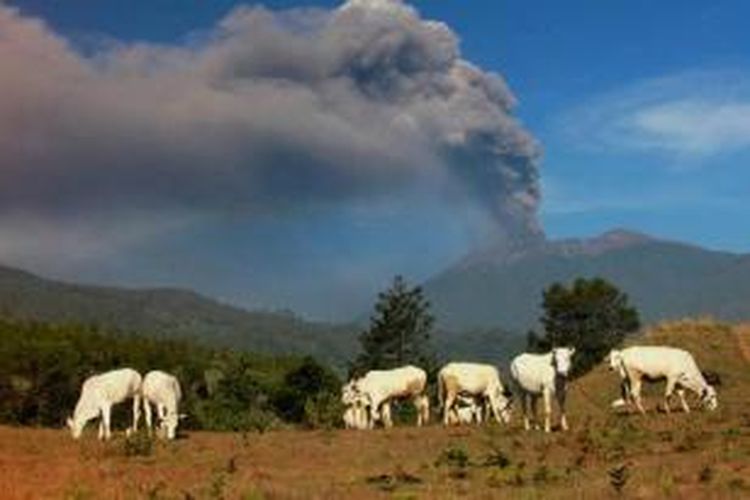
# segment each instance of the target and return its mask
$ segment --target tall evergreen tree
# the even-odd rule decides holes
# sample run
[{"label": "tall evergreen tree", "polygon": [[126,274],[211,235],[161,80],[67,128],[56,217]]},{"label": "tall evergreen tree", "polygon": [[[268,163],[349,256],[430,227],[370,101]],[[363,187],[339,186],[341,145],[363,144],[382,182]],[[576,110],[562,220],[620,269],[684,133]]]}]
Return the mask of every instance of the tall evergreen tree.
[{"label": "tall evergreen tree", "polygon": [[587,279],[578,278],[569,288],[557,282],[553,284],[543,292],[543,306],[544,313],[540,320],[544,328],[545,336],[540,338],[533,334],[528,335],[529,348],[533,348],[569,345],[576,347],[577,352],[573,372],[576,376],[585,373],[602,360],[611,349],[621,343],[627,334],[634,332],[640,327],[638,311],[629,304],[628,296],[612,284],[601,278]]},{"label": "tall evergreen tree", "polygon": [[370,317],[370,327],[359,336],[362,351],[350,366],[350,373],[361,374],[372,369],[387,369],[409,364],[414,364],[430,371],[435,366],[435,357],[429,345],[434,319],[429,310],[431,305],[424,297],[420,286],[410,287],[402,276],[396,276],[389,290],[379,293],[375,308],[375,313]]}]

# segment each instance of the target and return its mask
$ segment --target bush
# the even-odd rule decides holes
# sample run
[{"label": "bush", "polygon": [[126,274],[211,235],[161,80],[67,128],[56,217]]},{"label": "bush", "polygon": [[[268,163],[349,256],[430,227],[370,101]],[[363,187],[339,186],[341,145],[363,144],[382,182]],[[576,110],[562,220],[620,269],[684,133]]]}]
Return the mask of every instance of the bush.
[{"label": "bush", "polygon": [[144,429],[126,436],[122,442],[122,451],[124,455],[128,457],[143,456],[152,456],[154,449],[154,439],[147,430]]},{"label": "bush", "polygon": [[304,421],[307,426],[311,428],[317,428],[330,429],[342,426],[342,417],[344,410],[343,406],[338,395],[327,392],[321,392],[306,401],[304,408]]}]

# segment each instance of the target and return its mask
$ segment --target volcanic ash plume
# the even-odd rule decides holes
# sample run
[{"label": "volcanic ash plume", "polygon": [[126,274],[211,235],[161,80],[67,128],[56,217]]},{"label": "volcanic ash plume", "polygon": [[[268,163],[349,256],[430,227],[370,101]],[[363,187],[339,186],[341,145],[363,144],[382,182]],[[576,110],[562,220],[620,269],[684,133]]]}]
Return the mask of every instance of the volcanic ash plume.
[{"label": "volcanic ash plume", "polygon": [[425,20],[410,6],[395,0],[352,0],[336,10],[294,10],[278,12],[246,6],[232,11],[212,30],[175,45],[113,44],[85,56],[37,19],[25,17],[10,7],[0,6],[0,209],[3,219],[21,214],[38,218],[80,218],[92,213],[127,214],[136,211],[235,213],[251,213],[304,208],[311,204],[338,203],[430,186],[438,192],[460,192],[462,197],[480,202],[505,234],[525,238],[541,237],[536,215],[539,200],[537,144],[512,115],[514,99],[501,76],[481,70],[461,57],[456,35],[443,23]]}]

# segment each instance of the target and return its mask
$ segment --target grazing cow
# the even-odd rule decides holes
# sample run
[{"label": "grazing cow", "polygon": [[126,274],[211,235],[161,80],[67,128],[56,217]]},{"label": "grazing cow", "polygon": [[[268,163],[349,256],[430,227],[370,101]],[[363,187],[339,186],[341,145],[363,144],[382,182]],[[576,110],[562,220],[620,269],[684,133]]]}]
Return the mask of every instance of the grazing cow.
[{"label": "grazing cow", "polygon": [[382,421],[385,427],[392,427],[389,403],[393,400],[409,398],[417,408],[417,424],[420,426],[429,420],[429,399],[424,393],[426,386],[427,376],[424,370],[413,366],[407,366],[389,370],[371,370],[363,377],[351,381],[345,385],[342,391],[342,402],[346,405],[355,404],[357,397],[363,397],[369,410],[369,421],[366,426],[372,429],[376,421]]},{"label": "grazing cow", "polygon": [[687,414],[690,410],[684,396],[684,389],[689,389],[700,397],[701,404],[710,410],[715,410],[718,406],[717,394],[713,386],[708,384],[691,354],[683,349],[663,346],[634,346],[621,350],[612,350],[609,355],[610,369],[616,371],[622,379],[623,395],[622,400],[632,402],[641,413],[645,413],[641,398],[641,389],[644,378],[648,381],[666,379],[666,385],[664,397],[665,410],[668,414],[671,410],[670,401],[672,394],[676,391],[683,409]]},{"label": "grazing cow", "polygon": [[176,429],[181,416],[178,412],[178,408],[182,395],[179,382],[176,377],[162,371],[155,370],[147,373],[143,379],[142,390],[143,404],[147,428],[152,430],[152,415],[151,403],[156,406],[160,429],[164,430],[167,439],[174,439],[176,435]]},{"label": "grazing cow", "polygon": [[536,354],[524,353],[513,359],[510,369],[512,377],[521,393],[523,400],[524,426],[527,431],[531,428],[529,414],[533,413],[532,418],[536,420],[537,397],[542,396],[544,403],[545,418],[544,427],[545,432],[551,432],[551,400],[554,395],[560,412],[560,423],[562,430],[568,430],[568,425],[565,410],[565,405],[567,378],[575,348],[554,348],[551,352],[544,354]]},{"label": "grazing cow", "polygon": [[136,431],[138,424],[142,378],[138,372],[129,368],[124,368],[92,376],[86,379],[82,385],[81,394],[75,408],[72,417],[67,418],[67,424],[76,440],[80,437],[87,422],[100,416],[98,439],[109,439],[111,435],[110,423],[111,415],[111,407],[129,398],[133,398],[133,423],[130,430]]},{"label": "grazing cow", "polygon": [[483,420],[483,414],[485,406],[483,401],[477,401],[477,398],[470,396],[458,395],[454,404],[453,409],[449,414],[448,425],[462,425],[481,424]]},{"label": "grazing cow", "polygon": [[454,406],[460,396],[468,396],[480,400],[483,406],[487,401],[497,422],[507,423],[510,419],[511,395],[504,388],[500,380],[499,372],[496,367],[486,364],[458,362],[453,362],[443,366],[438,374],[438,395],[442,408],[444,425],[448,425],[460,419]]}]

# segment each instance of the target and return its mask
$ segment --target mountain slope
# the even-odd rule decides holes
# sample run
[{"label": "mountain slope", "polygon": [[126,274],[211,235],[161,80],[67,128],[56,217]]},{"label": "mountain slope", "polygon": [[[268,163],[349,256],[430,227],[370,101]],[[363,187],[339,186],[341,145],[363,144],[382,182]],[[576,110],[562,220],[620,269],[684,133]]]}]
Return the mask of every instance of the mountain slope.
[{"label": "mountain slope", "polygon": [[171,289],[129,289],[71,284],[45,279],[24,271],[0,266],[0,314],[7,317],[48,322],[89,324],[122,332],[143,334],[151,336],[195,339],[211,345],[274,353],[312,353],[328,361],[341,361],[354,349],[355,338],[348,327],[307,322],[290,314],[263,312],[250,312],[214,301],[189,290]]},{"label": "mountain slope", "polygon": [[750,318],[750,256],[711,251],[694,246],[652,238],[641,234],[618,230],[587,240],[566,240],[546,242],[530,248],[482,252],[470,255],[451,268],[425,283],[426,294],[432,302],[442,325],[449,329],[460,329],[501,325],[505,328],[520,330],[534,327],[539,316],[542,290],[554,281],[569,282],[577,277],[602,277],[611,281],[627,293],[647,322],[684,316],[711,315],[721,319],[732,320]]}]

